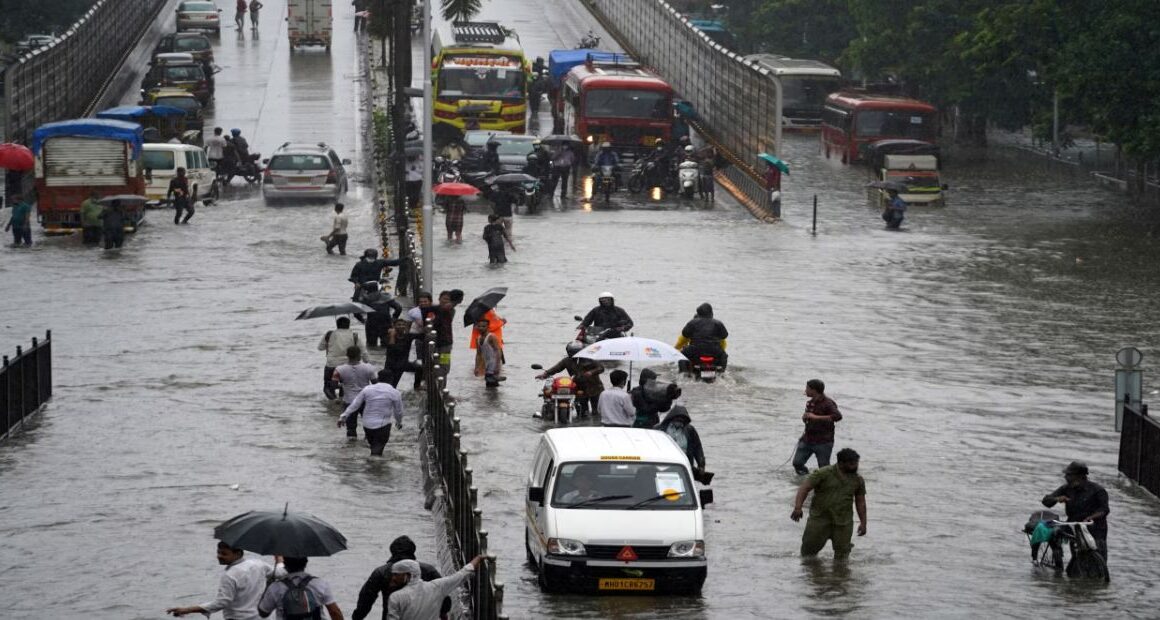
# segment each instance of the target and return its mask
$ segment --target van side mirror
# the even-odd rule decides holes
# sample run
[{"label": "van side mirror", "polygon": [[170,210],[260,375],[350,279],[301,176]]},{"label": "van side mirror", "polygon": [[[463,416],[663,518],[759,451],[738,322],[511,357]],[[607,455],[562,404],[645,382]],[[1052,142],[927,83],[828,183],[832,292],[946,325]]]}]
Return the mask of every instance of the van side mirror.
[{"label": "van side mirror", "polygon": [[699,499],[702,506],[704,506],[713,503],[714,499],[713,490],[711,489],[700,489],[699,492]]},{"label": "van side mirror", "polygon": [[544,503],[544,489],[541,487],[529,487],[527,495],[528,497],[528,501],[541,505]]}]

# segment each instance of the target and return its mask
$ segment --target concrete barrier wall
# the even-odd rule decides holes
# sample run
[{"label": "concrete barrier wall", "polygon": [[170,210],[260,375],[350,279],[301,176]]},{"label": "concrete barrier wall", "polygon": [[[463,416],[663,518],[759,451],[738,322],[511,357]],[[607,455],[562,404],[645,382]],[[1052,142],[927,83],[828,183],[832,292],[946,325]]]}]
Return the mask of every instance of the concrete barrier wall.
[{"label": "concrete barrier wall", "polygon": [[35,128],[45,123],[84,116],[90,106],[100,95],[128,52],[133,49],[141,35],[166,4],[166,0],[100,0],[53,45],[23,55],[7,68],[4,89],[6,115],[3,120],[6,141],[28,143]]}]

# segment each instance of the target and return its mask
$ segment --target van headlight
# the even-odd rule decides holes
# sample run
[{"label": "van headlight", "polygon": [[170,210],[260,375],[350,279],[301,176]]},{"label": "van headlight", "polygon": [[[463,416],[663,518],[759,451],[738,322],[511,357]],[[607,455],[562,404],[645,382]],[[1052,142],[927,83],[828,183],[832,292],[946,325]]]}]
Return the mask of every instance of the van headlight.
[{"label": "van headlight", "polygon": [[581,556],[586,554],[585,546],[580,542],[572,539],[554,538],[548,538],[547,549],[549,553],[563,555],[576,555]]},{"label": "van headlight", "polygon": [[671,545],[668,553],[668,557],[704,557],[704,540],[690,540],[688,541],[679,541]]}]

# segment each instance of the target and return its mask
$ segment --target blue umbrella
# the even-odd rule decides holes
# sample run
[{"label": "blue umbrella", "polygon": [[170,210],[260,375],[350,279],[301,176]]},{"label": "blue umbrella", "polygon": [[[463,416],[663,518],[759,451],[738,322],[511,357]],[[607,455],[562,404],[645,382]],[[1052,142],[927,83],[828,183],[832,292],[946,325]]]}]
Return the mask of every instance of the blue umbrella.
[{"label": "blue umbrella", "polygon": [[788,164],[779,158],[767,153],[759,153],[758,158],[766,163],[779,169],[783,174],[789,174],[790,170]]}]

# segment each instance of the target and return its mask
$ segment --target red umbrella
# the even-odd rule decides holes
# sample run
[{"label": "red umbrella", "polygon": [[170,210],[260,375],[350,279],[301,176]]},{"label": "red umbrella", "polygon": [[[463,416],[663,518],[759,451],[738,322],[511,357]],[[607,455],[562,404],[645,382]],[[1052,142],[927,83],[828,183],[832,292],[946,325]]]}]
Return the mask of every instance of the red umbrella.
[{"label": "red umbrella", "polygon": [[444,183],[434,186],[433,191],[436,195],[445,196],[472,196],[480,193],[480,190],[471,185],[465,183],[451,182],[449,183]]},{"label": "red umbrella", "polygon": [[26,147],[22,145],[13,143],[0,144],[0,168],[16,171],[25,171],[32,170],[35,166],[35,159],[31,151]]}]

